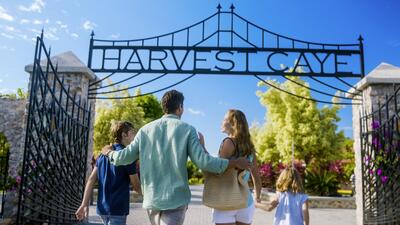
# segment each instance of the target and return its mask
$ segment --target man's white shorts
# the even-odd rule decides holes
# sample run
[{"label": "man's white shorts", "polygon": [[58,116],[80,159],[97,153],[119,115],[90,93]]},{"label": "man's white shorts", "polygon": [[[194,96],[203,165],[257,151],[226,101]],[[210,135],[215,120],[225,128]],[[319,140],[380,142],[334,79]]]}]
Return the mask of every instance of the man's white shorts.
[{"label": "man's white shorts", "polygon": [[255,207],[254,203],[252,203],[249,207],[237,210],[233,210],[225,211],[213,209],[213,223],[232,223],[239,222],[243,223],[250,224],[252,223]]}]

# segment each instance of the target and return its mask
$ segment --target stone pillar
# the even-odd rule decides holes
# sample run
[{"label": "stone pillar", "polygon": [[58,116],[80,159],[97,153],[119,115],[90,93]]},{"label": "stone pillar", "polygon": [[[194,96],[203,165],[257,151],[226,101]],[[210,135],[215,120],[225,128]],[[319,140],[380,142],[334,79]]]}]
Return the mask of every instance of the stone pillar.
[{"label": "stone pillar", "polygon": [[[379,102],[384,104],[386,95],[391,96],[400,84],[400,68],[384,63],[382,63],[354,86],[362,93],[363,105],[353,105],[352,111],[353,133],[354,142],[355,160],[356,168],[355,166],[356,188],[356,203],[357,207],[356,211],[357,219],[357,225],[363,225],[363,214],[364,216],[363,207],[362,182],[362,164],[363,162],[361,154],[360,131],[360,113],[364,110],[368,113],[370,113],[372,108],[377,109]],[[352,88],[348,97],[357,98],[361,97],[353,95],[357,92]]]},{"label": "stone pillar", "polygon": [[[83,63],[79,59],[75,54],[70,51],[54,56],[51,59],[52,64],[57,66],[57,74],[60,79],[64,79],[65,88],[69,86],[71,95],[75,94],[81,97],[82,101],[88,99],[89,83],[97,79],[94,73]],[[11,176],[15,176],[17,172],[22,170],[22,166],[24,146],[25,137],[26,119],[24,119],[24,122],[20,121],[24,129],[20,129],[21,133],[19,140],[20,148],[10,148],[10,159],[9,172]],[[4,218],[15,220],[16,216],[18,204],[18,190],[16,190],[14,194],[7,193],[7,197],[5,203],[6,204]],[[93,150],[93,133],[95,110],[95,100],[88,100],[91,105],[91,120],[89,136],[89,142],[87,159],[87,163],[90,163],[91,158]],[[27,65],[24,70],[30,74],[29,88],[31,83],[32,77],[33,65]],[[26,104],[19,104],[23,107],[26,105],[25,114],[22,118],[26,118],[29,104],[29,95]],[[44,71],[46,70],[46,59],[40,62]],[[54,78],[53,74],[49,72],[49,78],[47,82],[51,82]],[[91,170],[90,164],[86,167]],[[14,157],[14,155],[18,155],[18,157]]]},{"label": "stone pillar", "polygon": [[[78,96],[83,100],[88,99],[89,85],[92,82],[98,79],[94,73],[71,51],[68,51],[55,56],[51,57],[51,61],[54,66],[57,65],[57,74],[60,79],[64,79],[64,87],[70,87],[70,94],[72,95],[76,94]],[[93,133],[94,127],[95,105],[95,100],[92,99],[88,101],[91,105],[91,122],[90,126],[88,150],[87,160],[88,166],[88,170],[91,170],[90,165],[91,159],[93,152]],[[25,71],[32,74],[33,69],[33,65],[28,65],[25,67]],[[40,62],[44,71],[46,67],[46,59]],[[100,82],[94,87],[97,87],[102,84]],[[50,74],[49,79],[52,79],[52,74]]]},{"label": "stone pillar", "polygon": [[[20,163],[22,162],[23,156],[24,147],[25,129],[25,111],[26,99],[0,98],[0,132],[5,136],[7,140],[10,145],[9,153],[8,170],[8,175],[15,179],[18,179],[18,172],[21,167]],[[3,215],[4,218],[11,218],[2,222],[12,221],[12,217],[16,215],[17,211],[16,207],[18,203],[18,188],[13,188],[6,192],[5,199],[5,204],[3,210],[4,214]]]}]

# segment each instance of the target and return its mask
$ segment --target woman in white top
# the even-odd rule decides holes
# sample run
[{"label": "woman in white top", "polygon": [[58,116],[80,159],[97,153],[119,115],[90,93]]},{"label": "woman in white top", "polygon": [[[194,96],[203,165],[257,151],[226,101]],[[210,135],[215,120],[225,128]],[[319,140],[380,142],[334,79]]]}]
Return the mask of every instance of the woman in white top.
[{"label": "woman in white top", "polygon": [[[244,180],[248,181],[251,175],[255,189],[255,202],[261,202],[261,182],[258,170],[257,161],[254,145],[251,140],[247,121],[244,113],[239,110],[230,109],[226,114],[222,124],[221,131],[227,134],[229,136],[222,141],[219,154],[220,157],[228,159],[234,157],[247,157],[252,163],[250,171],[247,171]],[[247,207],[239,210],[221,210],[213,209],[213,222],[217,225],[251,225],[255,209],[253,197],[251,192],[249,189]]]}]

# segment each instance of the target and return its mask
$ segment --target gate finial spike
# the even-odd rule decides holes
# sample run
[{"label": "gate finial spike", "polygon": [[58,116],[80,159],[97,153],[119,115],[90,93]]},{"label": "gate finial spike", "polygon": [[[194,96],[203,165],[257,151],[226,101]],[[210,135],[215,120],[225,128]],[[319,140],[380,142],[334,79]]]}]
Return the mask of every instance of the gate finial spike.
[{"label": "gate finial spike", "polygon": [[217,7],[218,11],[219,12],[220,12],[222,7],[221,6],[219,3]]},{"label": "gate finial spike", "polygon": [[95,35],[94,30],[93,29],[90,36],[91,36],[92,39]]},{"label": "gate finial spike", "polygon": [[361,34],[360,35],[358,39],[361,43],[363,40],[364,40]]},{"label": "gate finial spike", "polygon": [[232,13],[233,12],[234,12],[235,7],[234,6],[232,3],[230,7]]},{"label": "gate finial spike", "polygon": [[43,41],[44,33],[44,27],[42,27],[41,34],[40,36]]}]

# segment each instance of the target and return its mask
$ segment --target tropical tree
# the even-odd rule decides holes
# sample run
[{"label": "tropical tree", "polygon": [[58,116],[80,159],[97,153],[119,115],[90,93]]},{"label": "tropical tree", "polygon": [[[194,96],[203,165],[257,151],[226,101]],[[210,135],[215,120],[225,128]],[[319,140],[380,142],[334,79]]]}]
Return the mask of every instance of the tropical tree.
[{"label": "tropical tree", "polygon": [[[321,164],[325,164],[337,158],[337,153],[343,146],[345,138],[343,131],[337,132],[337,124],[340,120],[337,114],[341,107],[335,105],[331,107],[325,106],[319,109],[316,102],[305,99],[306,98],[311,98],[310,90],[297,84],[288,80],[284,83],[280,83],[276,81],[270,80],[274,85],[304,98],[300,98],[288,94],[273,88],[257,92],[260,102],[266,109],[266,120],[263,125],[253,126],[251,130],[253,140],[258,151],[260,160],[264,161],[289,163],[292,158],[292,143],[295,151],[295,158],[304,161],[307,165],[311,163],[317,166]],[[298,77],[290,77],[290,79],[307,86],[309,85]],[[264,87],[265,83],[259,83],[259,86]]]},{"label": "tropical tree", "polygon": [[136,96],[139,96],[134,99],[134,100],[137,105],[137,106],[141,107],[144,113],[144,117],[145,123],[147,123],[159,118],[163,115],[163,111],[160,103],[157,98],[153,95],[148,95],[140,96],[142,94],[140,89],[137,89],[135,93]]}]

